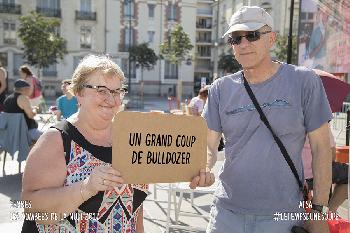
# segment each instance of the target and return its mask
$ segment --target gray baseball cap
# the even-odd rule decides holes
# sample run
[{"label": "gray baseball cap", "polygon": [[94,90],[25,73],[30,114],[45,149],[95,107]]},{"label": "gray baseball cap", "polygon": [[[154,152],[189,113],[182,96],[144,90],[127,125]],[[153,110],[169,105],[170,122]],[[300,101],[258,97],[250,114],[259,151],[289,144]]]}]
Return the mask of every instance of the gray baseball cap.
[{"label": "gray baseball cap", "polygon": [[235,31],[255,31],[266,25],[267,25],[273,29],[273,20],[271,16],[262,8],[257,6],[242,6],[238,11],[233,14],[230,20],[229,24],[229,28],[222,37],[223,38],[227,35]]}]

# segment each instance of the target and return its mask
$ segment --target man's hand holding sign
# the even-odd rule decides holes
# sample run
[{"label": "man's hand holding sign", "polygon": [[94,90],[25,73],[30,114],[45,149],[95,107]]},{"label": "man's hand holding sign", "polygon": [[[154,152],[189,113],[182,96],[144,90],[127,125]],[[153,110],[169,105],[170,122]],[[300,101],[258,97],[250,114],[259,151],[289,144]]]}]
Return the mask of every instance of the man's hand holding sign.
[{"label": "man's hand holding sign", "polygon": [[[205,172],[206,158],[206,142],[207,128],[204,119],[198,117],[186,116],[179,116],[167,114],[139,113],[140,112],[121,112],[116,115],[113,124],[113,155],[112,166],[123,174],[123,179],[125,183],[154,183],[189,182],[193,181],[198,182],[196,186],[207,186],[213,184],[214,180],[213,173]],[[192,184],[191,188],[196,188]]]}]

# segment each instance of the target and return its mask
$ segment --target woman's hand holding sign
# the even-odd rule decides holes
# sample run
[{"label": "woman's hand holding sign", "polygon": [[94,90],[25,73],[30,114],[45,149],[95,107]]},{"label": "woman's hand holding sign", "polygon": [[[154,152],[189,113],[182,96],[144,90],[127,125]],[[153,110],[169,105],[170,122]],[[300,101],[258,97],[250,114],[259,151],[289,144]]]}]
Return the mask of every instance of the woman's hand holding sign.
[{"label": "woman's hand holding sign", "polygon": [[190,184],[190,188],[193,189],[194,189],[197,187],[204,187],[211,186],[215,181],[215,177],[213,173],[212,174],[208,168],[207,167],[207,171],[206,169],[201,169],[198,176],[195,176],[192,180]]},{"label": "woman's hand holding sign", "polygon": [[83,199],[85,200],[95,195],[100,191],[110,190],[114,188],[115,186],[119,186],[123,184],[123,180],[121,176],[120,172],[110,166],[98,166],[93,169],[93,170],[90,176],[82,183],[81,192]]}]

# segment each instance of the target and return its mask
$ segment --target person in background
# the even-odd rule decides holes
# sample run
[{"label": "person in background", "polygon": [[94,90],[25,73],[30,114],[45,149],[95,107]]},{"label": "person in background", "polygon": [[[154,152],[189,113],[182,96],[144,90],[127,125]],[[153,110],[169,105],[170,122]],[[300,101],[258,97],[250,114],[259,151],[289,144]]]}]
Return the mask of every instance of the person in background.
[{"label": "person in background", "polygon": [[191,115],[200,116],[202,113],[206,100],[208,96],[208,92],[209,86],[207,85],[199,90],[198,96],[192,98],[188,106],[189,107],[189,111]]},{"label": "person in background", "polygon": [[[336,212],[338,208],[347,198],[348,192],[347,188],[348,180],[348,165],[336,162],[335,163],[336,151],[336,146],[333,134],[329,129],[330,142],[332,154],[332,182],[335,186],[329,202],[329,210],[332,212]],[[309,140],[307,135],[304,147],[302,151],[302,157],[304,169],[304,174],[306,182],[307,180],[308,187],[311,191],[313,188],[313,183],[312,160],[312,152]]]},{"label": "person in background", "polygon": [[3,66],[2,65],[0,61],[0,113],[3,109],[3,103],[6,97],[7,89],[7,73]]},{"label": "person in background", "polygon": [[[74,93],[80,106],[77,113],[45,132],[31,151],[28,157],[22,181],[22,199],[31,201],[31,208],[25,209],[26,212],[36,213],[40,212],[49,213],[55,213],[63,218],[53,219],[38,219],[37,222],[25,220],[22,229],[22,233],[43,232],[99,232],[144,233],[143,224],[143,202],[147,195],[148,186],[141,184],[125,184],[121,173],[112,167],[112,119],[118,111],[126,92],[122,85],[125,78],[123,73],[119,66],[105,56],[88,55],[79,64],[73,74],[70,90]],[[83,217],[72,220],[70,212]]]},{"label": "person in background", "polygon": [[15,81],[14,86],[14,92],[5,99],[4,104],[4,112],[11,113],[23,113],[28,127],[30,140],[33,142],[37,141],[43,132],[38,129],[38,123],[34,119],[34,117],[37,113],[37,108],[31,106],[30,102],[28,97],[30,93],[30,84],[24,80],[20,79]]},{"label": "person in background", "polygon": [[54,111],[57,117],[57,120],[61,120],[61,116],[65,119],[69,118],[72,115],[78,111],[78,104],[77,99],[68,89],[71,84],[71,79],[66,79],[62,81],[61,89],[63,93],[63,95],[58,98],[56,102],[57,106],[57,110],[55,111]]},{"label": "person in background", "polygon": [[20,78],[26,81],[30,84],[30,93],[29,98],[31,105],[36,107],[40,107],[40,104],[43,97],[42,96],[41,88],[39,84],[39,80],[35,77],[29,67],[25,65],[24,65],[19,68],[19,72]]}]

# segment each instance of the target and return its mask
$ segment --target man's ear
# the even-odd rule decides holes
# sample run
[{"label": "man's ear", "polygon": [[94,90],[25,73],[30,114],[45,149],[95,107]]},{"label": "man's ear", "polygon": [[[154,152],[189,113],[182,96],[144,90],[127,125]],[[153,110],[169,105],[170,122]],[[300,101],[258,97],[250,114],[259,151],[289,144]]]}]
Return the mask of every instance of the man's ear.
[{"label": "man's ear", "polygon": [[269,39],[270,47],[272,47],[276,41],[277,40],[277,36],[278,36],[276,32],[271,32],[270,35]]}]

